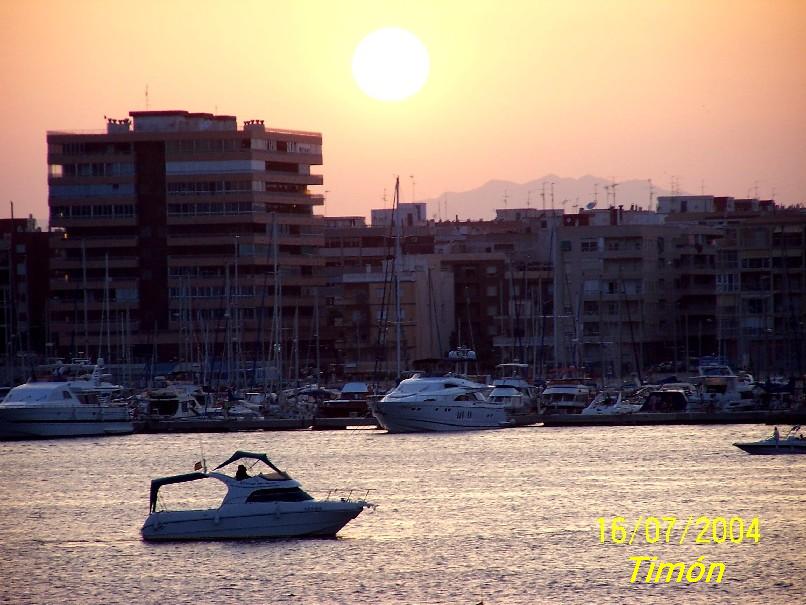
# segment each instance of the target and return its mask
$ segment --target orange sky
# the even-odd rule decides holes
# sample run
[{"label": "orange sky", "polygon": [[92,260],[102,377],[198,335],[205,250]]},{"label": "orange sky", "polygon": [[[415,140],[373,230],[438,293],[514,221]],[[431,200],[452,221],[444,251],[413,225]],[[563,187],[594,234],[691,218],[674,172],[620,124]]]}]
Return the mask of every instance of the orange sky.
[{"label": "orange sky", "polygon": [[[150,109],[180,109],[236,115],[240,121],[257,117],[274,127],[322,131],[327,214],[368,214],[400,173],[404,182],[403,201],[411,201],[410,174],[415,176],[417,199],[474,188],[493,178],[524,182],[550,173],[573,177],[589,174],[621,180],[649,177],[664,188],[676,174],[683,190],[724,195],[744,196],[758,183],[759,194],[787,203],[806,201],[806,3],[802,0],[704,0],[358,1],[160,1],[6,0],[0,3],[0,132],[0,197],[5,203],[0,216],[8,216],[7,200],[14,200],[16,213],[47,217],[46,130],[103,129],[103,116],[125,117],[129,111],[146,109],[144,90],[148,84]],[[423,91],[406,101],[390,104],[365,97],[350,74],[353,49],[365,34],[383,26],[399,26],[413,31],[429,48],[432,73]]]}]

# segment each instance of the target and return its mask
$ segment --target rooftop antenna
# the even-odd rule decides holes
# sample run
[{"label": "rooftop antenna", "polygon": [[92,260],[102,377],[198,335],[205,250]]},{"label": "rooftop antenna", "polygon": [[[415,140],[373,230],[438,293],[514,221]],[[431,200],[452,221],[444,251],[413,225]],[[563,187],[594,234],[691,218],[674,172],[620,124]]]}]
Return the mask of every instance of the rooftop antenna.
[{"label": "rooftop antenna", "polygon": [[508,191],[505,189],[503,196],[504,206],[505,210],[507,208],[508,204]]},{"label": "rooftop antenna", "polygon": [[323,202],[323,215],[327,217],[326,203],[327,205],[327,196],[330,191],[331,190],[326,190],[324,191]]},{"label": "rooftop antenna", "polygon": [[541,184],[541,192],[542,208],[544,215],[546,211],[545,187],[546,184],[544,180]]},{"label": "rooftop antenna", "polygon": [[597,203],[598,203],[598,188],[599,184],[598,183],[594,183],[594,202]]},{"label": "rooftop antenna", "polygon": [[409,178],[411,179],[412,195],[412,203],[416,202],[415,191],[415,179],[414,175],[410,175]]},{"label": "rooftop antenna", "polygon": [[555,183],[552,181],[551,183],[550,181],[551,195],[551,205],[552,211],[554,208],[554,187]]},{"label": "rooftop antenna", "polygon": [[758,199],[759,195],[759,182],[757,179],[754,183],[753,189],[754,193],[754,198]]},{"label": "rooftop antenna", "polygon": [[655,190],[652,182],[652,178],[648,179],[649,191],[649,204],[648,209],[650,212],[653,208],[653,201]]},{"label": "rooftop antenna", "polygon": [[611,177],[612,182],[611,189],[613,197],[613,204],[615,207],[616,203],[616,189],[618,184],[615,180],[615,177]]},{"label": "rooftop antenna", "polygon": [[704,179],[701,179],[701,195],[705,195],[705,186]]},{"label": "rooftop antenna", "polygon": [[530,208],[531,206],[531,195],[532,191],[528,189],[527,194],[527,208]]},{"label": "rooftop antenna", "polygon": [[146,84],[145,89],[145,100],[146,110],[149,110],[149,95],[148,84]]}]

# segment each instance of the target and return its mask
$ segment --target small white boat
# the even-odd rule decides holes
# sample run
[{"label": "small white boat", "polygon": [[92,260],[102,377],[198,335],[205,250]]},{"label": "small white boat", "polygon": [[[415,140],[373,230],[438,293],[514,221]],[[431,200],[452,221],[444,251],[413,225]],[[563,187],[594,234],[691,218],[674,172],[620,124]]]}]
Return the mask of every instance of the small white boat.
[{"label": "small white boat", "polygon": [[776,427],[773,435],[766,439],[755,442],[736,443],[732,444],[748,453],[758,455],[775,455],[798,454],[806,454],[806,437],[799,433],[800,425],[796,425],[791,429],[786,437],[781,438]]},{"label": "small white boat", "polygon": [[[318,537],[332,537],[366,508],[373,506],[364,499],[353,499],[349,494],[346,498],[316,500],[302,489],[299,483],[273,464],[264,453],[236,451],[230,458],[210,472],[198,472],[156,479],[151,482],[150,497],[150,513],[141,530],[143,540],[150,541]],[[220,506],[214,509],[196,510],[158,510],[158,494],[162,486],[210,478],[223,482],[228,490]],[[271,472],[249,475],[245,466],[240,464],[236,475],[232,476],[215,471],[238,461],[251,461],[265,464]]]}]

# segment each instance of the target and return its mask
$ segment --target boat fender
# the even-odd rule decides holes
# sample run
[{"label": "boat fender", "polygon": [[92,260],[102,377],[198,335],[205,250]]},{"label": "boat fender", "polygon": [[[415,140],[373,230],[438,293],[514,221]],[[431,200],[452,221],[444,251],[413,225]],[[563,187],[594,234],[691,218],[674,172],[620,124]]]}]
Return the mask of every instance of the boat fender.
[{"label": "boat fender", "polygon": [[217,512],[213,519],[213,523],[217,526],[220,522],[220,512]]},{"label": "boat fender", "polygon": [[275,505],[274,514],[275,518],[279,519],[280,517],[280,505],[278,501]]}]

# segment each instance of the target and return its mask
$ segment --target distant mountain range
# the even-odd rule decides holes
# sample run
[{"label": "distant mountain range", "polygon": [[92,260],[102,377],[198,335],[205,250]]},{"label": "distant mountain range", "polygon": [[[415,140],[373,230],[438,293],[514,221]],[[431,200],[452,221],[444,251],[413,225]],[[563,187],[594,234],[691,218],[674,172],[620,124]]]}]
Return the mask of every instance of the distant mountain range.
[{"label": "distant mountain range", "polygon": [[[586,175],[579,178],[565,178],[554,175],[548,175],[524,184],[501,180],[492,180],[473,190],[462,192],[447,192],[427,201],[429,218],[453,219],[457,215],[462,219],[493,219],[497,208],[552,208],[552,182],[553,184],[553,208],[564,208],[567,213],[576,213],[579,207],[585,207],[595,202],[597,208],[605,208],[613,204],[612,180]],[[615,183],[615,205],[636,205],[645,209],[650,205],[650,184],[648,180],[634,179]],[[670,191],[652,183],[653,209],[658,195],[670,195]],[[447,201],[447,214],[444,210]]]}]

